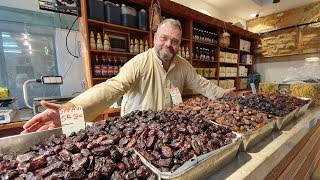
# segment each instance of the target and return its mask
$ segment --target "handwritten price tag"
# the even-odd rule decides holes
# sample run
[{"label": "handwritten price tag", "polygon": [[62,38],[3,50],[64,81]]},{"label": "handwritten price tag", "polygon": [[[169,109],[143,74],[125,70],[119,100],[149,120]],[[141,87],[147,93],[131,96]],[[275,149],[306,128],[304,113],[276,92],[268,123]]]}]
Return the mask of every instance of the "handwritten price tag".
[{"label": "handwritten price tag", "polygon": [[61,122],[62,126],[62,132],[67,136],[69,136],[72,132],[76,132],[80,130],[85,128],[85,124],[83,112],[83,108],[79,106],[75,107],[66,107],[68,108],[59,109]]},{"label": "handwritten price tag", "polygon": [[180,92],[178,88],[171,88],[173,89],[169,89],[173,104],[178,104],[182,102],[182,97]]}]

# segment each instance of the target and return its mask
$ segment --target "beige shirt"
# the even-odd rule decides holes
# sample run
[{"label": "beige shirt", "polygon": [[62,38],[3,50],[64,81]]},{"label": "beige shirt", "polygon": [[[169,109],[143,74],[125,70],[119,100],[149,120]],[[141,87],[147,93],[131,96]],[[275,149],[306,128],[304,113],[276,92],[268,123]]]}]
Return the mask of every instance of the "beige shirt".
[{"label": "beige shirt", "polygon": [[199,93],[211,99],[220,98],[224,95],[225,90],[219,87],[210,81],[198,75],[190,63],[178,55],[174,58],[167,73],[162,66],[162,61],[157,56],[155,50],[152,48],[147,51],[136,56],[126,63],[121,69],[118,75],[102,83],[96,85],[70,101],[74,105],[83,107],[86,120],[91,120],[100,114],[122,96],[121,115],[124,115],[135,110],[145,110],[149,109],[156,110],[160,110],[172,106],[173,104],[169,90],[176,87],[182,92],[184,87],[186,87]]}]

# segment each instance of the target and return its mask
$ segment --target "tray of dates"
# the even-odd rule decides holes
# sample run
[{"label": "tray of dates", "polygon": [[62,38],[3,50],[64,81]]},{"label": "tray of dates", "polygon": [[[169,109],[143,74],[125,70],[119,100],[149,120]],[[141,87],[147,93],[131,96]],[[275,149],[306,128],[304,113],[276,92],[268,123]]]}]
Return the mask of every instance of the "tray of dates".
[{"label": "tray of dates", "polygon": [[295,114],[295,118],[296,116],[297,118],[303,115],[311,105],[313,103],[313,99],[312,98],[308,98],[301,97],[297,98],[299,99],[297,107],[298,105],[299,107],[299,108]]},{"label": "tray of dates", "polygon": [[[250,147],[254,145],[269,135],[270,135],[273,129],[276,118],[274,116],[259,112],[258,111],[245,106],[240,105],[234,102],[230,101],[223,100],[219,101],[212,100],[205,98],[197,98],[193,99],[190,99],[183,103],[186,105],[181,104],[180,110],[187,112],[189,111],[197,117],[201,117],[208,122],[212,122],[228,127],[233,131],[240,134],[243,140],[241,144],[240,150],[246,150]],[[176,107],[172,108],[180,109]]]},{"label": "tray of dates", "polygon": [[297,98],[276,94],[266,95],[259,94],[257,95],[252,95],[244,97],[238,97],[234,99],[236,102],[242,105],[247,106],[254,109],[276,116],[275,130],[276,129],[280,130],[282,129],[295,118],[296,114],[299,110],[300,108],[297,104]]},{"label": "tray of dates", "polygon": [[160,116],[160,118],[156,118],[153,122],[146,126],[138,139],[135,148],[136,153],[141,157],[143,163],[162,179],[201,179],[230,162],[235,158],[241,142],[235,133],[232,132],[229,128],[218,125],[213,125],[209,122],[205,121],[199,116],[193,116],[186,112],[176,111],[176,108],[171,108],[164,111],[160,111],[154,114],[154,116]]},{"label": "tray of dates", "polygon": [[136,155],[131,147],[134,144],[130,140],[130,134],[123,131],[130,126],[125,120],[119,118],[108,121],[97,122],[93,126],[72,134],[68,137],[62,134],[61,128],[39,132],[2,138],[0,140],[0,177],[3,179],[93,179],[146,179],[151,180],[160,179],[149,168],[142,164],[140,158]]}]

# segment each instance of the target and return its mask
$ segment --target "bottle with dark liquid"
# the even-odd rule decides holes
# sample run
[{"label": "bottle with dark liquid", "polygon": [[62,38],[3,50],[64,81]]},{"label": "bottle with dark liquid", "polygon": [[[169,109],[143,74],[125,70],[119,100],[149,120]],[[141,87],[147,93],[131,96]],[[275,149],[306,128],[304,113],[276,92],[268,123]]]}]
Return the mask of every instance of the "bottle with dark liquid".
[{"label": "bottle with dark liquid", "polygon": [[101,67],[102,71],[102,76],[103,78],[107,78],[108,76],[108,64],[106,60],[104,55],[102,55],[102,63]]},{"label": "bottle with dark liquid", "polygon": [[108,76],[109,78],[113,77],[114,73],[114,64],[110,56],[108,58]]},{"label": "bottle with dark liquid", "polygon": [[94,66],[93,67],[94,73],[94,77],[101,77],[102,72],[101,69],[101,64],[99,60],[98,55],[96,55],[95,58]]},{"label": "bottle with dark liquid", "polygon": [[114,66],[112,67],[114,67],[113,71],[113,75],[116,76],[119,72],[119,66],[118,62],[120,61],[117,61],[116,57],[113,57],[113,62]]}]

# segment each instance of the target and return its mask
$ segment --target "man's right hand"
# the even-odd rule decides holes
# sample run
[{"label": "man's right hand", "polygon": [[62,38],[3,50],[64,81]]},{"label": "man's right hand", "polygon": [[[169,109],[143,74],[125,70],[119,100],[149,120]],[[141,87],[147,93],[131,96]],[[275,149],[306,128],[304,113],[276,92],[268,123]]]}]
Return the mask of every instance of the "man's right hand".
[{"label": "man's right hand", "polygon": [[31,132],[40,131],[54,128],[59,127],[61,127],[61,124],[59,110],[61,108],[67,107],[64,105],[51,103],[44,101],[42,101],[40,102],[43,107],[47,108],[45,111],[33,117],[27,122],[25,123],[23,127],[24,129],[21,133],[21,134],[25,134]]}]

